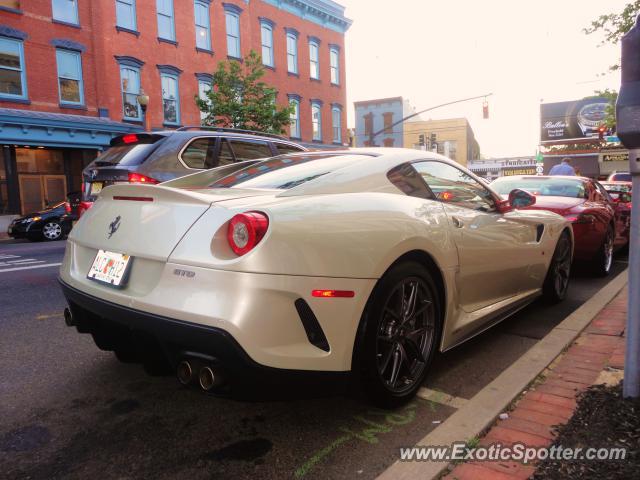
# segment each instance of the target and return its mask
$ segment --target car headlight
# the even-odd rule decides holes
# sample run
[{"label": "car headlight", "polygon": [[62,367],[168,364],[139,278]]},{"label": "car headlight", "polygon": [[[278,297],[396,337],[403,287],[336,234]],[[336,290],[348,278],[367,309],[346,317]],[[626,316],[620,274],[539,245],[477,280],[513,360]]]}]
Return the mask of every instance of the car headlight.
[{"label": "car headlight", "polygon": [[25,223],[29,223],[27,224],[41,220],[41,217],[37,216],[36,217],[32,217],[28,218],[23,221]]}]

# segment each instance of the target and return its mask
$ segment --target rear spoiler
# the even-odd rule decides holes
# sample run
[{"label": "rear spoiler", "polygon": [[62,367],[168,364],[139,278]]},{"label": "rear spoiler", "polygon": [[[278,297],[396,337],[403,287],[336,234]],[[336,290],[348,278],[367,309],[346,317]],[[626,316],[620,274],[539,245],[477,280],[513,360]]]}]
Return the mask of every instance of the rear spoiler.
[{"label": "rear spoiler", "polygon": [[160,134],[144,133],[130,133],[114,137],[110,142],[110,146],[128,145],[137,144],[152,144],[161,139],[166,137]]}]

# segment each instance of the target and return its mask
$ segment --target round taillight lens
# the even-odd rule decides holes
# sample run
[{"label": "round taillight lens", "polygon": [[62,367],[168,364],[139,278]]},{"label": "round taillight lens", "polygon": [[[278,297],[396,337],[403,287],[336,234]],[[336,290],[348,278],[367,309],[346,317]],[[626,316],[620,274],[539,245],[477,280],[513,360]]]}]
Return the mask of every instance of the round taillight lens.
[{"label": "round taillight lens", "polygon": [[267,230],[269,222],[268,217],[264,214],[260,212],[247,212],[235,215],[230,221],[228,227],[227,236],[229,244],[234,253],[240,256],[246,254],[258,244],[264,236]]}]

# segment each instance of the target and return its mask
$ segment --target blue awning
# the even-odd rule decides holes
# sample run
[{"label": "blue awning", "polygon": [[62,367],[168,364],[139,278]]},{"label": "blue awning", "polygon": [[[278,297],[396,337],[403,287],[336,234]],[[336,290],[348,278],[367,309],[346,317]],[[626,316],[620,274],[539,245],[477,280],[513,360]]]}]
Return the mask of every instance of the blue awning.
[{"label": "blue awning", "polygon": [[109,142],[113,137],[123,134],[142,130],[141,126],[116,121],[106,118],[34,111],[15,109],[0,108],[0,144],[7,144],[69,148],[92,149],[102,149],[109,146]]}]

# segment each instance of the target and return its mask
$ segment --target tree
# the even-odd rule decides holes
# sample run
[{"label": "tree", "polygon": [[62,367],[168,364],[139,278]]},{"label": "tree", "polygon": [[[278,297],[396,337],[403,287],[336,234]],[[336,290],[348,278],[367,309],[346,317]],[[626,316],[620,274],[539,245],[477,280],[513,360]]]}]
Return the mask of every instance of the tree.
[{"label": "tree", "polygon": [[282,107],[277,106],[276,102],[277,90],[260,80],[265,72],[260,55],[252,50],[242,61],[232,60],[219,62],[217,69],[213,74],[212,88],[207,93],[207,98],[203,99],[196,96],[195,100],[200,110],[207,115],[203,120],[203,125],[255,130],[263,132],[280,134],[284,132],[284,127],[291,122],[290,117],[294,110],[292,106]]},{"label": "tree", "polygon": [[[613,13],[602,15],[595,20],[591,22],[591,25],[583,30],[587,34],[591,34],[602,31],[604,38],[602,44],[608,43],[617,44],[622,37],[633,27],[636,18],[640,12],[640,0],[636,0],[627,4],[620,13]],[[620,69],[620,63],[610,66],[611,71]]]},{"label": "tree", "polygon": [[[636,0],[626,4],[621,13],[611,13],[602,15],[592,22],[590,26],[584,29],[585,34],[592,34],[597,32],[601,32],[605,35],[602,44],[608,43],[617,44],[624,35],[634,26],[636,18],[640,13],[640,0]],[[607,127],[615,129],[616,122],[615,115],[615,104],[618,95],[617,91],[607,89],[603,91],[595,91],[596,97],[606,97],[609,101],[609,106],[607,107],[605,120],[604,122]],[[620,64],[618,63],[608,67],[612,71],[620,69]]]}]

